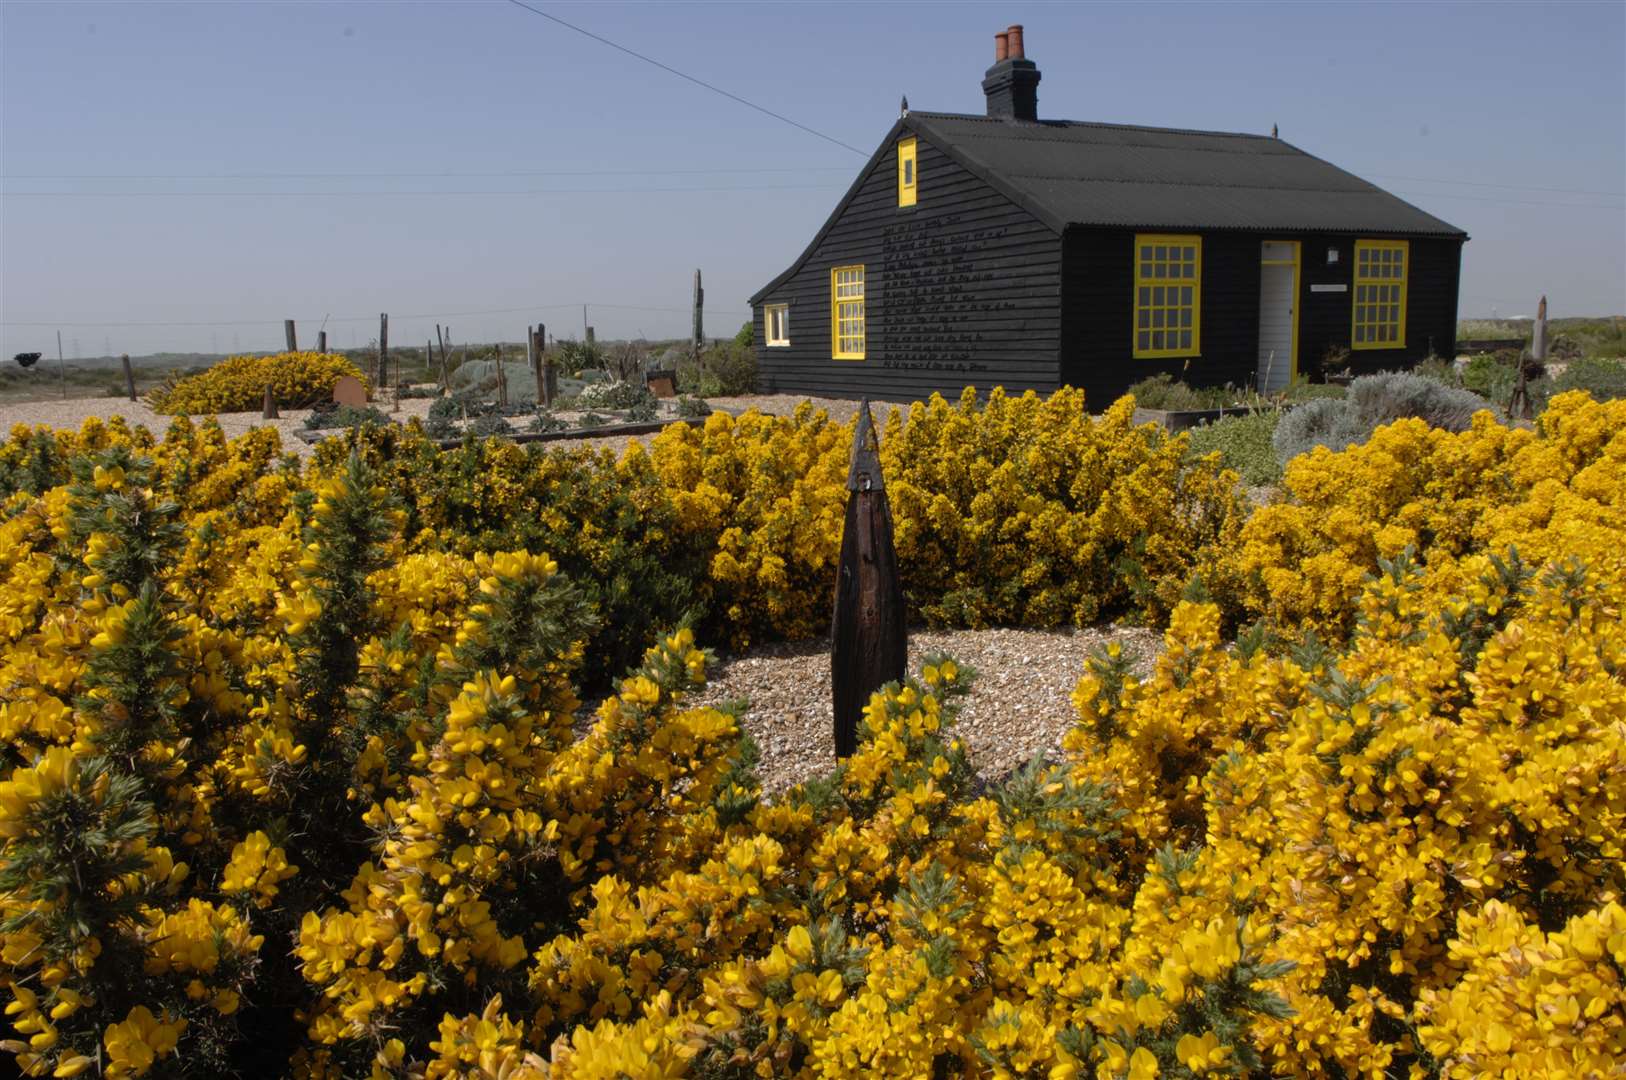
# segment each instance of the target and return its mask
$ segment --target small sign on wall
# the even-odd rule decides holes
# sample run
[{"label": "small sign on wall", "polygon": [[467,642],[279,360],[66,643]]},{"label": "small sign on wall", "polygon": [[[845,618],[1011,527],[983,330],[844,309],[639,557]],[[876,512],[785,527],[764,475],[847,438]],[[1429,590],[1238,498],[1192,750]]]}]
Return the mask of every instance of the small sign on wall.
[{"label": "small sign on wall", "polygon": [[1310,291],[1313,293],[1343,293],[1347,291],[1347,284],[1310,284]]}]

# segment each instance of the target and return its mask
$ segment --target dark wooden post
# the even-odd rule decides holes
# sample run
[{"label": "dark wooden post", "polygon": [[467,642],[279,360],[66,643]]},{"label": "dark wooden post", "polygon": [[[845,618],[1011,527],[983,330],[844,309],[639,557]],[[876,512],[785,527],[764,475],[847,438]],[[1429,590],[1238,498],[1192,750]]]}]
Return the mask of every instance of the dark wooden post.
[{"label": "dark wooden post", "polygon": [[388,370],[388,318],[387,313],[381,313],[380,324],[379,345],[375,373],[373,381],[375,391],[381,392]]},{"label": "dark wooden post", "polygon": [[704,294],[701,270],[697,268],[694,274],[693,290],[692,333],[692,349],[693,357],[697,362],[703,349],[703,300]]},{"label": "dark wooden post", "polygon": [[273,389],[269,384],[264,388],[262,408],[262,419],[268,420],[281,418],[275,400]]},{"label": "dark wooden post", "polygon": [[297,342],[295,324],[295,320],[291,319],[286,319],[284,324],[285,328],[285,336],[286,350],[289,352],[297,352]]},{"label": "dark wooden post", "polygon": [[128,397],[131,402],[137,401],[137,397],[131,362],[128,354],[121,354],[121,362],[126,382]]},{"label": "dark wooden post", "polygon": [[831,653],[835,749],[838,758],[848,757],[857,749],[859,725],[870,696],[886,683],[903,679],[907,657],[904,599],[893,540],[893,529],[880,465],[878,439],[867,399],[860,404],[848,480],[848,495],[835,594]]},{"label": "dark wooden post", "polygon": [[439,345],[440,359],[440,383],[443,391],[449,388],[449,372],[447,359],[446,342],[440,325],[436,323],[436,334]]},{"label": "dark wooden post", "polygon": [[506,379],[503,364],[502,346],[499,342],[495,347],[495,367],[498,402],[499,406],[506,407],[508,403]]},{"label": "dark wooden post", "polygon": [[324,330],[318,330],[316,352],[325,354],[327,351],[327,332]]},{"label": "dark wooden post", "polygon": [[547,353],[547,337],[544,324],[538,323],[536,330],[536,335],[541,381],[539,388],[539,403],[551,408],[557,397],[557,372],[552,359]]},{"label": "dark wooden post", "polygon": [[586,344],[590,347],[595,344],[595,328],[589,325],[586,329]]}]

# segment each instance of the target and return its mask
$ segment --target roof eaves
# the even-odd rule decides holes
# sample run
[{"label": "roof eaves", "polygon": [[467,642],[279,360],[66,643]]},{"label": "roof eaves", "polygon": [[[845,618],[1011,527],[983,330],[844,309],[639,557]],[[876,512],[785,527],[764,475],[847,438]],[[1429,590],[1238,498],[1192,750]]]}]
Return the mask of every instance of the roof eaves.
[{"label": "roof eaves", "polygon": [[906,126],[906,118],[900,118],[891,128],[812,240],[788,268],[751,296],[748,302],[752,308],[797,272],[807,261],[839,219],[883,157],[897,135]]}]

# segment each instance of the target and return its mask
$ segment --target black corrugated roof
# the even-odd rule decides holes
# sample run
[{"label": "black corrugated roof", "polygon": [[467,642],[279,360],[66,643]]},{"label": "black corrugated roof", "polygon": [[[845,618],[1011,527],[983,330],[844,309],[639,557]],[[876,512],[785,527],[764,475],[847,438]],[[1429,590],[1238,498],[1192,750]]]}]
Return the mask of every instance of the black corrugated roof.
[{"label": "black corrugated roof", "polygon": [[1465,237],[1466,233],[1375,186],[1276,137],[1069,121],[1026,122],[972,115],[912,112],[903,123],[1058,230],[1070,224],[1166,228],[1218,228],[1365,232]]}]

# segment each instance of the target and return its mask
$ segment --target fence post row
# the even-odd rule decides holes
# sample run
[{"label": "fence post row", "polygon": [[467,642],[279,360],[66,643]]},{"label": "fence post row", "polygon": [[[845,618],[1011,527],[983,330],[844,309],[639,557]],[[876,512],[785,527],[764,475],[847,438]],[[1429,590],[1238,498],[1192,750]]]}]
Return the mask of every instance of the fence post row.
[{"label": "fence post row", "polygon": [[894,545],[892,523],[880,462],[878,441],[867,398],[861,402],[853,441],[845,516],[834,601],[831,661],[835,751],[838,758],[849,757],[856,749],[858,728],[870,695],[886,683],[902,679],[908,655],[903,592]]}]

